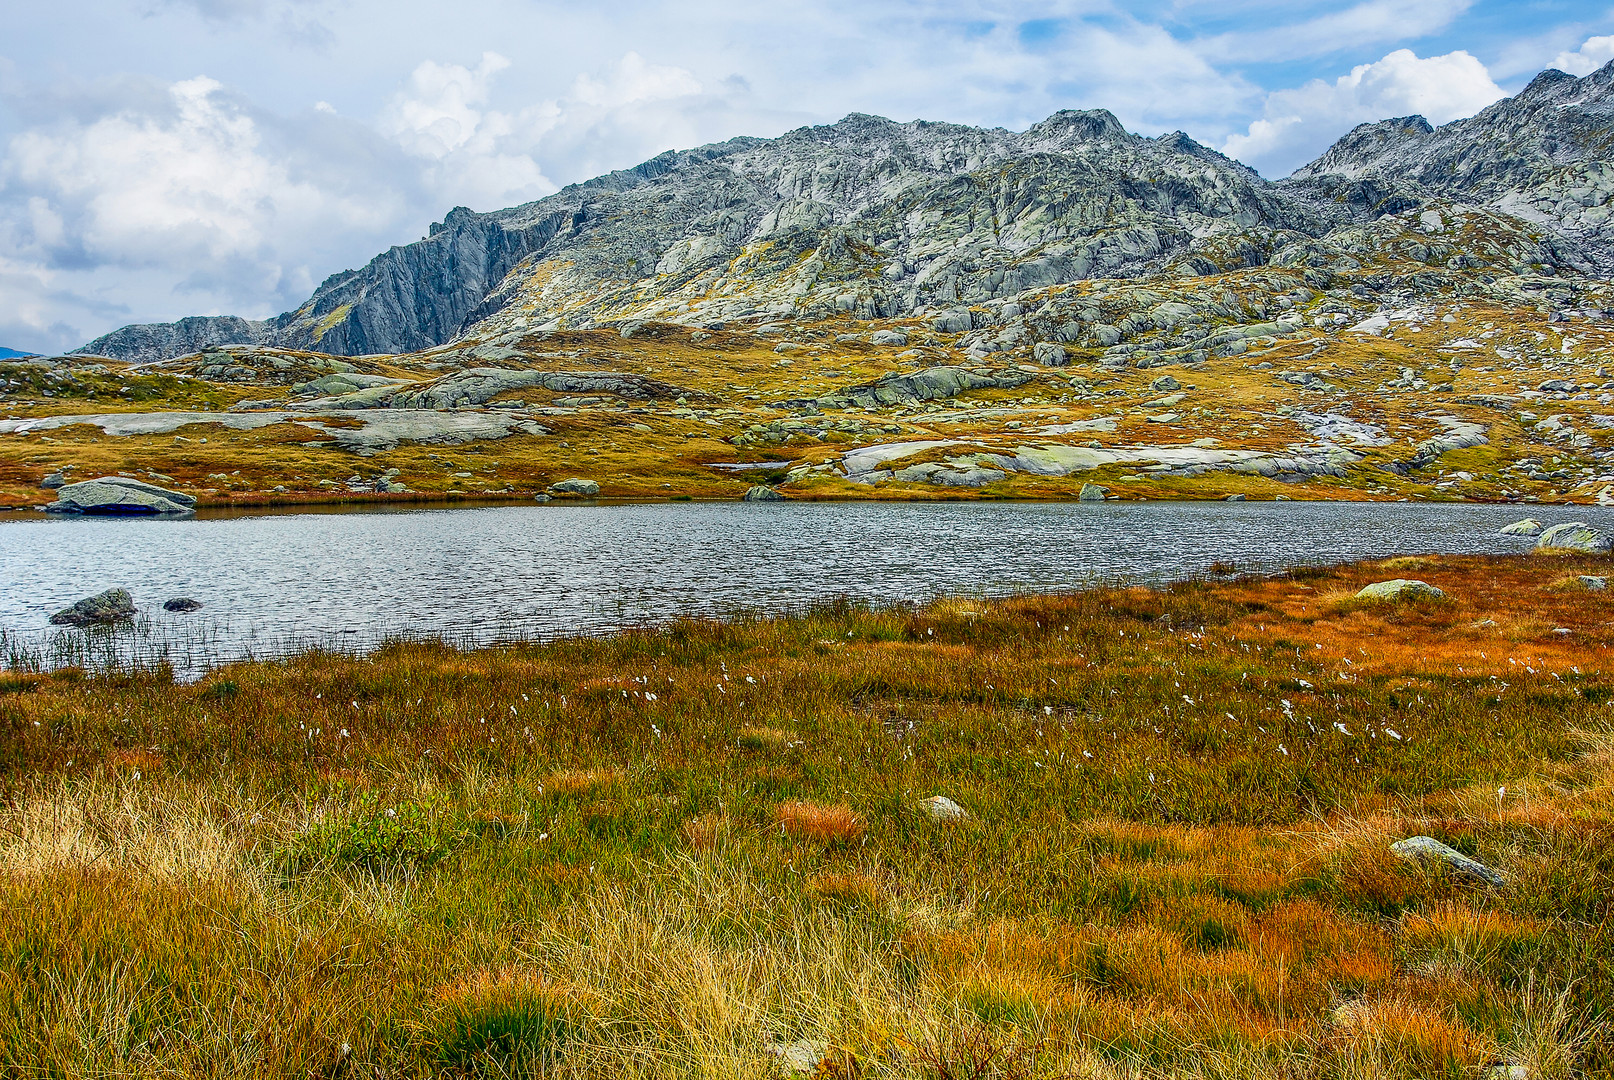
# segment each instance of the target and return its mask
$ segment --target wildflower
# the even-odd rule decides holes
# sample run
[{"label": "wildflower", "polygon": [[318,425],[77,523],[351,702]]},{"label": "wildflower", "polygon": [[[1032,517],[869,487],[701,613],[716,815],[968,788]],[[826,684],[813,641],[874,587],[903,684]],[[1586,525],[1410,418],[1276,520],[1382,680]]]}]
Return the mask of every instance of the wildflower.
[{"label": "wildflower", "polygon": [[1333,725],[1336,729],[1347,736],[1352,735],[1344,723],[1336,722]]},{"label": "wildflower", "polygon": [[1402,738],[1395,730],[1388,728],[1384,729],[1385,733],[1395,740],[1400,741]]},{"label": "wildflower", "polygon": [[1278,748],[1281,754],[1288,757],[1288,752],[1283,743],[1278,744]]}]

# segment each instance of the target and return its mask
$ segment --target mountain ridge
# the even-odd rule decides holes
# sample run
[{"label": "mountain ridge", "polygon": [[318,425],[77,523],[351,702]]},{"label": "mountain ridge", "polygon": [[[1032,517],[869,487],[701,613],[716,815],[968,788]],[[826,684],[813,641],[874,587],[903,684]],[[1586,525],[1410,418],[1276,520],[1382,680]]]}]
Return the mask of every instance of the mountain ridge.
[{"label": "mountain ridge", "polygon": [[[390,248],[362,267],[333,274],[298,308],[259,323],[225,315],[123,327],[77,350],[129,360],[161,360],[229,344],[264,345],[343,355],[398,354],[532,328],[585,328],[655,320],[694,325],[853,313],[861,318],[900,318],[1094,279],[1180,278],[1261,265],[1333,265],[1353,258],[1354,230],[1384,215],[1452,206],[1483,208],[1533,246],[1509,268],[1601,275],[1614,271],[1614,153],[1614,63],[1584,78],[1544,71],[1521,93],[1438,129],[1416,115],[1361,125],[1287,179],[1271,181],[1179,131],[1152,138],[1129,132],[1109,110],[1062,110],[1020,132],[931,121],[900,122],[860,113],[767,139],[744,137],[663,154],[519,206],[483,213],[455,207],[420,240]],[[1491,256],[1467,248],[1448,257],[1480,265]]]}]

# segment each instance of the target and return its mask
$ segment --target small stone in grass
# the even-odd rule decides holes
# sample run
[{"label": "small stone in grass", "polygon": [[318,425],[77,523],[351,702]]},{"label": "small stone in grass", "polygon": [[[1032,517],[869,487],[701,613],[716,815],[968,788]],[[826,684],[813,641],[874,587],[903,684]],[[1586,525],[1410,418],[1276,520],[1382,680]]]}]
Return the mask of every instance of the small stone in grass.
[{"label": "small stone in grass", "polygon": [[970,815],[954,801],[944,796],[937,795],[921,801],[918,805],[922,812],[933,822],[947,822],[965,819]]},{"label": "small stone in grass", "polygon": [[1473,859],[1429,836],[1417,836],[1392,843],[1390,850],[1402,858],[1445,862],[1454,873],[1478,879],[1496,887],[1504,884],[1506,879],[1501,873]]},{"label": "small stone in grass", "polygon": [[786,1077],[808,1076],[816,1074],[828,1052],[828,1044],[820,1040],[803,1039],[789,1042],[780,1041],[768,1043],[766,1050],[777,1059],[779,1072]]}]

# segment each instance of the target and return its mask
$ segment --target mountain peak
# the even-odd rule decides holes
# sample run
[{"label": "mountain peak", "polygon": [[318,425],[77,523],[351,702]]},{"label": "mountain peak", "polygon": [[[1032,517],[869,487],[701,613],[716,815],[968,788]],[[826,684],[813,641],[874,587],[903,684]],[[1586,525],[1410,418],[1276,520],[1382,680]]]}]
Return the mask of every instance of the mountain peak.
[{"label": "mountain peak", "polygon": [[1104,140],[1127,141],[1135,138],[1112,112],[1106,109],[1074,110],[1060,110],[1027,130],[1026,135],[1034,139],[1048,139],[1059,138],[1092,141]]},{"label": "mountain peak", "polygon": [[1370,169],[1385,155],[1425,139],[1436,130],[1424,116],[1415,114],[1359,125],[1340,139],[1321,156],[1292,174],[1296,180],[1331,174],[1353,178]]}]

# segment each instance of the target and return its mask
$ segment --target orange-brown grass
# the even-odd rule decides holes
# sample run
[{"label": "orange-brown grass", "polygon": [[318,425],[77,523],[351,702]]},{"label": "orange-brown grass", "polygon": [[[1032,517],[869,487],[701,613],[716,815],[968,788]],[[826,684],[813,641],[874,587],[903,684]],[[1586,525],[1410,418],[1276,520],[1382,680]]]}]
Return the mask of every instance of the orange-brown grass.
[{"label": "orange-brown grass", "polygon": [[773,821],[785,836],[822,843],[843,843],[858,839],[864,832],[863,822],[850,806],[843,804],[828,805],[799,800],[781,804],[773,809]]},{"label": "orange-brown grass", "polygon": [[720,814],[708,813],[688,819],[681,828],[683,838],[690,848],[696,851],[710,851],[716,849],[728,832],[728,822]]},{"label": "orange-brown grass", "polygon": [[624,775],[621,769],[607,768],[586,768],[582,769],[561,769],[549,775],[543,785],[550,791],[573,796],[592,793],[619,783]]},{"label": "orange-brown grass", "polygon": [[[833,603],[789,618],[679,623],[602,638],[462,651],[434,642],[395,642],[364,659],[323,653],[233,666],[186,686],[162,671],[21,673],[0,687],[0,1073],[51,1074],[767,1076],[772,1043],[830,1046],[840,1075],[928,1080],[987,1058],[1028,1077],[1249,1077],[1296,1080],[1477,1075],[1487,1061],[1529,1064],[1544,1076],[1614,1077],[1607,1025],[1614,996],[1614,754],[1614,599],[1546,586],[1566,574],[1608,572],[1606,559],[1426,559],[1412,573],[1446,590],[1449,602],[1338,612],[1328,601],[1400,572],[1375,563],[1251,579],[883,609]],[[1428,834],[1504,871],[1495,889],[1390,854],[1393,840]],[[938,828],[916,805],[934,793],[956,800],[970,816]]]},{"label": "orange-brown grass", "polygon": [[812,894],[831,903],[878,908],[884,900],[884,893],[879,882],[867,874],[855,872],[832,872],[817,874],[810,882],[809,889]]}]

